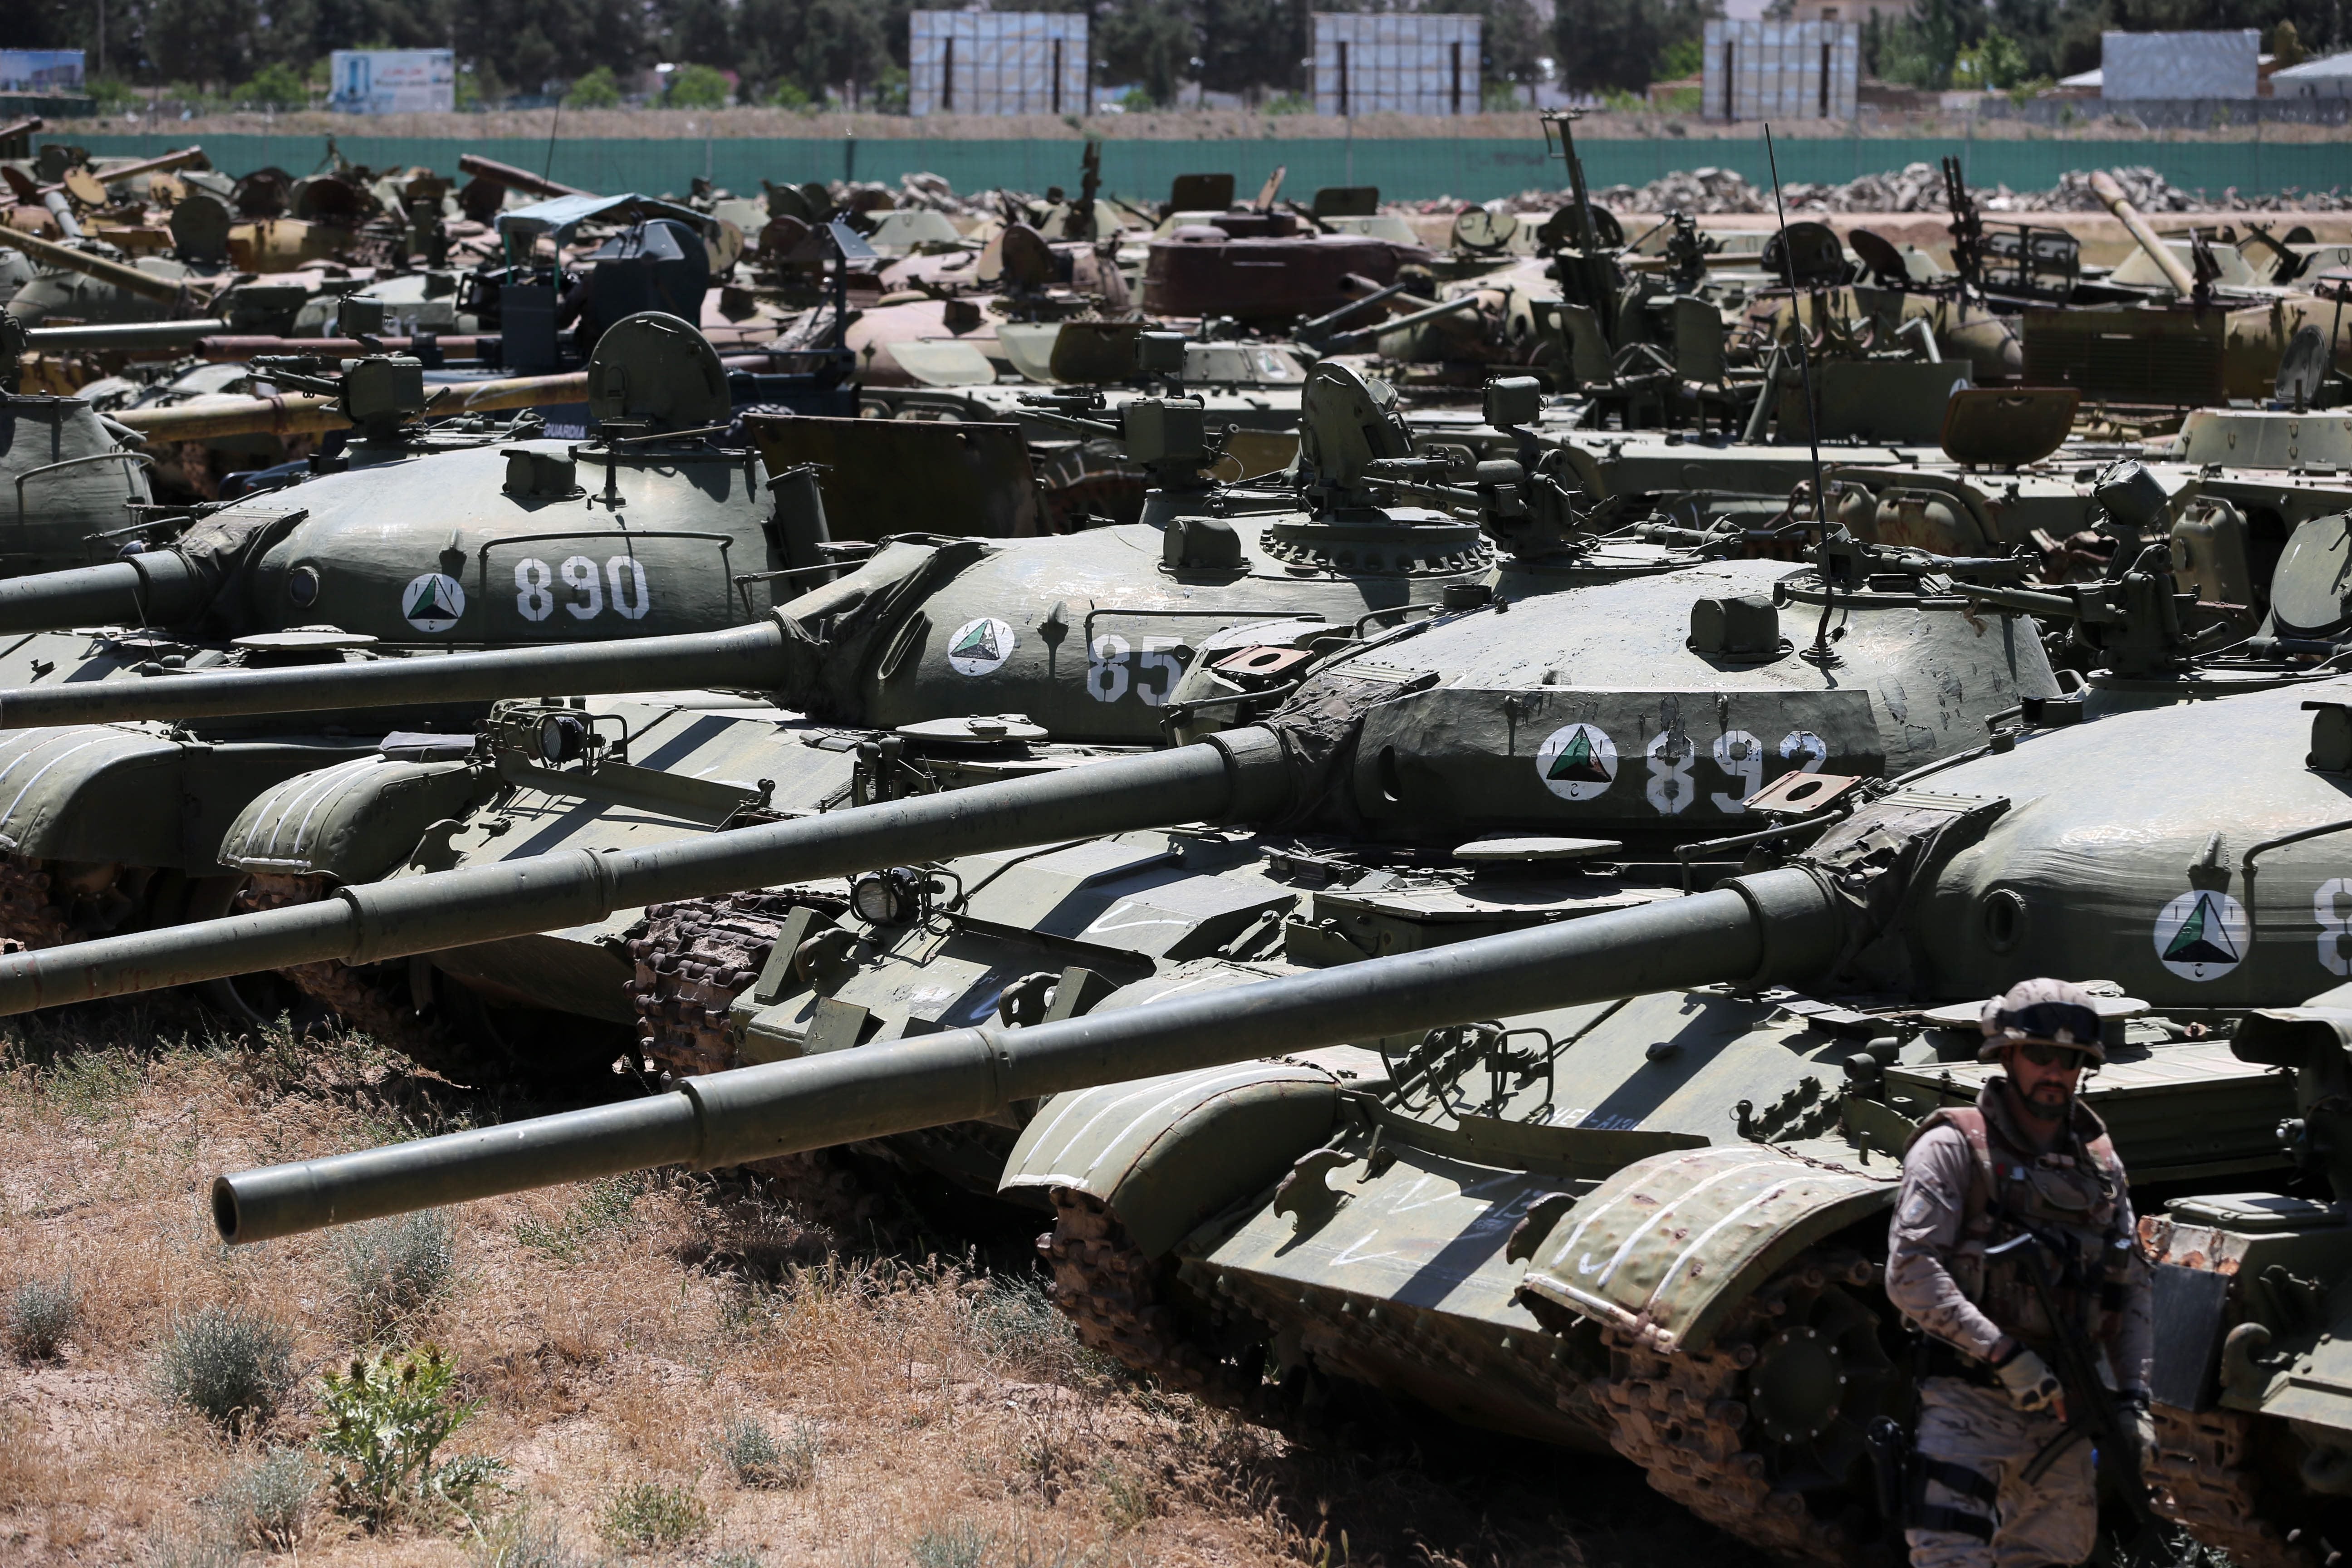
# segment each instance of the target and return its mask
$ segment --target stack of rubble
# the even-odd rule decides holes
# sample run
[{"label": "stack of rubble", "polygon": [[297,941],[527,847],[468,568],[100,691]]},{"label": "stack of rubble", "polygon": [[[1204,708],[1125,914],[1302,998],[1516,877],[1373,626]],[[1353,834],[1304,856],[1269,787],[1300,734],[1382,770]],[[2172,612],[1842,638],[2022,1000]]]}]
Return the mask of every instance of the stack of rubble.
[{"label": "stack of rubble", "polygon": [[[1898,171],[1864,175],[1845,183],[1790,182],[1782,187],[1783,203],[1790,213],[1915,213],[1948,210],[1940,169],[1916,162]],[[1734,170],[1704,167],[1671,174],[1643,185],[1618,184],[1595,193],[1598,202],[1621,212],[1683,211],[1696,216],[1769,213],[1773,205],[1770,189],[1756,187]],[[2352,195],[2340,188],[2323,193],[2242,194],[2233,186],[2218,195],[2175,186],[2151,167],[2135,166],[2108,171],[2142,212],[2286,208],[2352,210]],[[2090,188],[2088,171],[2066,172],[2054,189],[2017,192],[2004,185],[1974,188],[1979,208],[1988,213],[2038,211],[2098,211],[2104,206]],[[1501,204],[1520,212],[1549,211],[1564,200],[1563,192],[1529,189]],[[1405,205],[1398,210],[1431,212],[1454,211],[1461,204],[1441,200]]]}]

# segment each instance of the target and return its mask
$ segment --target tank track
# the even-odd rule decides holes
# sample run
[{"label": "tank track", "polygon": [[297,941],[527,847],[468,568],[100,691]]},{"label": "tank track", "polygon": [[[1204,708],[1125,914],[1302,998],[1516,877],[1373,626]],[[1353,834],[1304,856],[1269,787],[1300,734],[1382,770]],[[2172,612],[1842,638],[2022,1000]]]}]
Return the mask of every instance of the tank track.
[{"label": "tank track", "polygon": [[2288,1538],[2274,1522],[2263,1517],[2252,1458],[2255,1415],[2221,1408],[2195,1414],[2159,1405],[2155,1407],[2157,1442],[2144,1471],[2155,1489],[2155,1511],[2178,1523],[2201,1544],[2224,1551],[2235,1568],[2315,1568],[2320,1554]]},{"label": "tank track", "polygon": [[45,948],[113,933],[138,908],[138,897],[148,878],[137,868],[105,867],[92,868],[105,874],[103,884],[93,890],[60,889],[61,872],[56,861],[0,854],[0,935],[27,948]]},{"label": "tank track", "polygon": [[1661,1354],[1629,1334],[1613,1329],[1605,1336],[1612,1353],[1612,1376],[1600,1394],[1613,1420],[1611,1441],[1620,1454],[1642,1468],[1654,1489],[1727,1534],[1783,1558],[1832,1564],[1851,1563],[1861,1544],[1843,1521],[1814,1515],[1801,1492],[1772,1485],[1769,1460],[1750,1444],[1745,1373],[1757,1360],[1757,1342],[1775,1331],[1769,1308],[1773,1284],[1809,1281],[1812,1272],[1858,1287],[1875,1277],[1875,1267],[1858,1254],[1802,1256],[1737,1311],[1707,1351]]},{"label": "tank track", "polygon": [[1055,1215],[1054,1229],[1038,1238],[1039,1251],[1053,1268],[1052,1300],[1074,1322],[1082,1344],[1109,1355],[1131,1370],[1233,1407],[1255,1406],[1242,1369],[1223,1361],[1187,1331],[1170,1299],[1172,1264],[1149,1259],[1106,1205],[1092,1195],[1057,1187],[1050,1194]]},{"label": "tank track", "polygon": [[639,1045],[648,1068],[684,1078],[740,1065],[738,1045],[729,1032],[730,1009],[736,995],[760,974],[783,922],[794,907],[814,901],[803,896],[752,892],[649,906],[645,932],[628,944],[636,972],[627,985],[640,1021]]},{"label": "tank track", "polygon": [[[639,1047],[646,1069],[678,1079],[741,1066],[738,1045],[729,1032],[730,1008],[736,995],[758,977],[784,921],[794,907],[824,901],[803,896],[751,892],[648,906],[644,933],[628,945],[636,971],[627,986],[639,1018]],[[887,1210],[883,1196],[832,1151],[816,1151],[753,1162],[747,1166],[819,1224],[847,1234],[863,1230]]]},{"label": "tank track", "polygon": [[[401,1053],[423,1068],[457,1082],[478,1082],[486,1064],[481,1047],[415,1007],[404,973],[386,968],[360,969],[334,960],[291,966],[277,972],[303,994],[331,1008],[349,1026]],[[236,897],[232,912],[249,912],[315,902],[329,891],[324,879],[305,875],[255,875]]]}]

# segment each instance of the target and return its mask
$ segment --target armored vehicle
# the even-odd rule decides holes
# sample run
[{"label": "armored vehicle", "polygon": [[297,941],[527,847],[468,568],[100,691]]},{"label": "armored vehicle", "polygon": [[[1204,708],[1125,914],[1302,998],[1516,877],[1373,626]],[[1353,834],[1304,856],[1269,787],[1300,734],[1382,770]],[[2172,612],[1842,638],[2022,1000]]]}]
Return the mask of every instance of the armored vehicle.
[{"label": "armored vehicle", "polygon": [[152,493],[147,476],[152,461],[140,454],[125,431],[96,414],[84,399],[18,395],[12,388],[0,395],[0,505],[12,509],[9,543],[0,551],[0,577],[97,564],[116,555],[126,542],[143,538]]},{"label": "armored vehicle", "polygon": [[[2142,1237],[2159,1255],[2158,1504],[2238,1562],[2319,1563],[2329,1554],[2352,1416],[2330,1350],[2346,1204],[2304,1195],[2294,1157],[2326,1173],[2345,1050],[2334,850],[2352,757],[2351,681],[2028,734],[2009,750],[1843,790],[1841,806],[1805,816],[1810,847],[1697,894],[1517,923],[1492,900],[1479,933],[1325,966],[1205,954],[1124,989],[1066,968],[1013,1016],[706,1075],[631,1104],[222,1178],[213,1195],[221,1235],[241,1243],[467,1197],[674,1162],[706,1168],[990,1117],[1026,1116],[1005,1185],[1051,1197],[1059,1298],[1090,1340],[1134,1364],[1249,1405],[1370,1382],[1517,1434],[1626,1453],[1668,1494],[1775,1554],[1832,1563],[1900,1548],[1864,1439],[1879,1417],[1905,1417],[1910,1350],[1876,1287],[1899,1147],[1929,1110],[1970,1100],[1991,1069],[1976,1061],[1980,998],[2031,973],[2082,975],[2103,998],[2109,1064],[2084,1089],[2143,1188],[2157,1193]],[[1129,769],[1213,820],[1297,807],[1298,729],[1274,728],[989,791],[1096,814]],[[16,1009],[108,983],[84,952],[0,959],[0,994]],[[410,911],[388,885],[320,914],[300,952],[369,931],[390,952]],[[951,795],[882,808],[910,858],[940,848]],[[846,869],[815,822],[750,830],[760,848],[797,838],[807,852],[761,870]],[[677,865],[619,860],[620,892],[652,899],[681,888]]]},{"label": "armored vehicle", "polygon": [[[415,361],[365,360],[341,384],[360,437],[308,483],[212,510],[172,542],[0,584],[0,624],[13,636],[0,667],[16,685],[38,691],[154,690],[211,672],[383,669],[436,661],[455,651],[550,643],[569,653],[597,641],[738,625],[767,612],[785,573],[824,563],[822,510],[807,475],[787,476],[772,496],[756,453],[712,447],[702,435],[728,409],[717,357],[684,323],[649,316],[610,331],[590,391],[607,433],[592,444],[544,441],[527,426],[402,433],[400,422],[424,404]],[[243,885],[216,864],[221,837],[241,809],[287,778],[323,765],[377,760],[387,731],[431,731],[407,745],[463,755],[486,705],[425,680],[398,710],[320,713],[289,724],[226,712],[196,725],[110,724],[20,733],[0,746],[0,770],[12,783],[5,815],[0,925],[15,940],[38,944],[219,911]]]}]

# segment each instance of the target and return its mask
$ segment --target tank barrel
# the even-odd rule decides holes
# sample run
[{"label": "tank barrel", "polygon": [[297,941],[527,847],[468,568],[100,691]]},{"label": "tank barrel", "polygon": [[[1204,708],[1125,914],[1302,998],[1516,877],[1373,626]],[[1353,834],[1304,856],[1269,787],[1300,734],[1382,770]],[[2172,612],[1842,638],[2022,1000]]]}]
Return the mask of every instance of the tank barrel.
[{"label": "tank barrel", "polygon": [[[0,729],[299,713],[425,702],[487,701],[520,695],[578,695],[667,689],[773,690],[782,679],[786,636],[779,621],[713,631],[569,646],[549,646],[384,660],[362,664],[297,667],[29,687],[0,691]],[[0,605],[17,585],[0,583]],[[51,619],[42,626],[78,624]]]},{"label": "tank barrel", "polygon": [[88,324],[55,327],[34,327],[26,333],[30,347],[36,351],[99,350],[189,349],[228,329],[226,321],[215,318],[199,318],[174,321]]},{"label": "tank barrel", "polygon": [[0,244],[16,248],[42,265],[79,272],[142,298],[170,305],[179,305],[189,292],[183,283],[141,271],[135,268],[0,226]]},{"label": "tank barrel", "polygon": [[458,165],[460,173],[531,195],[548,198],[594,194],[578,187],[562,184],[500,162],[471,153],[460,155]]},{"label": "tank barrel", "polygon": [[89,567],[68,569],[0,581],[0,634],[21,634],[93,625],[123,626],[172,622],[194,615],[202,606],[205,586],[183,557],[170,551],[155,551],[137,558]]},{"label": "tank barrel", "polygon": [[2104,170],[2094,170],[2090,182],[2094,193],[2123,224],[2137,244],[2146,251],[2180,297],[2193,296],[2197,287],[2191,272],[2157,235],[2123,192],[2121,186]]},{"label": "tank barrel", "polygon": [[136,162],[93,171],[101,183],[110,185],[127,179],[193,166],[208,166],[208,161],[200,144],[187,147]]},{"label": "tank barrel", "polygon": [[593,922],[625,908],[835,877],[963,855],[1191,823],[1265,820],[1289,806],[1293,791],[1282,744],[1270,731],[1256,728],[1217,735],[1201,743],[955,790],[615,852],[570,850],[341,888],[320,902],[0,957],[0,1016],[324,960],[369,963]]},{"label": "tank barrel", "polygon": [[1018,1100],[1483,1019],[1709,984],[1766,984],[1804,981],[1828,970],[1839,949],[1840,920],[1828,888],[1807,870],[1784,869],[1744,877],[1707,893],[1230,988],[1020,1028],[983,1026],[707,1075],[655,1099],[221,1177],[213,1184],[213,1217],[225,1242],[254,1242],[334,1224],[662,1164],[710,1168],[1003,1113]]},{"label": "tank barrel", "polygon": [[[289,393],[277,395],[128,410],[110,416],[152,440],[184,441],[255,434],[298,434],[348,428],[351,423],[338,397],[320,394]],[[428,418],[585,401],[587,395],[587,372],[554,375],[509,378],[437,388],[425,411]],[[320,352],[320,345],[313,341],[305,352]],[[354,355],[363,351],[355,342],[348,346]]]}]

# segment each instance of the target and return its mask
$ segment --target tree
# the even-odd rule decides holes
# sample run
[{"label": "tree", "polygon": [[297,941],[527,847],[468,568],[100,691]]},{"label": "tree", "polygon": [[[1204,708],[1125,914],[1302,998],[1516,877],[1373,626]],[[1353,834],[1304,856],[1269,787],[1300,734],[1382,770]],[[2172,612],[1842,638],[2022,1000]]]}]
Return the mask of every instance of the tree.
[{"label": "tree", "polygon": [[1098,49],[1108,77],[1113,80],[1138,83],[1156,106],[1174,103],[1180,82],[1186,78],[1196,51],[1196,31],[1191,17],[1179,6],[1149,0],[1118,0],[1118,6],[1100,20]]},{"label": "tree", "polygon": [[1699,36],[1706,14],[1702,0],[1558,0],[1553,31],[1555,50],[1569,86],[1589,91],[1641,91],[1658,78],[1659,60],[1669,44]]}]

